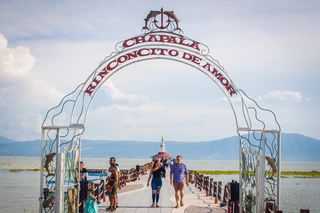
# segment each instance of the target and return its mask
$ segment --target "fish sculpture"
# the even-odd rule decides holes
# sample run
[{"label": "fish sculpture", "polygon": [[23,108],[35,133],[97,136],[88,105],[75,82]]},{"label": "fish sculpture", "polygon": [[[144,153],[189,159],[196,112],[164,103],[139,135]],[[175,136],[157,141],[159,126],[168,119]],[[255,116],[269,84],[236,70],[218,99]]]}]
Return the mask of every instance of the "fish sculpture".
[{"label": "fish sculpture", "polygon": [[246,202],[247,200],[245,210],[244,212],[251,213],[252,211],[252,200],[253,202],[252,197],[253,199],[252,194],[250,191],[250,189],[248,193],[246,196]]},{"label": "fish sculpture", "polygon": [[46,159],[44,167],[47,171],[47,173],[48,173],[46,177],[50,176],[54,176],[54,174],[50,172],[49,167],[50,162],[54,160],[53,159],[56,154],[57,153],[52,153],[48,155],[46,155]]},{"label": "fish sculpture", "polygon": [[[145,20],[144,18],[145,22],[145,26],[141,29],[144,29],[149,30],[149,27],[148,29],[147,24],[150,19],[155,17],[161,13],[160,11],[150,11],[150,12],[147,16]],[[163,8],[162,9],[163,11]]]},{"label": "fish sculpture", "polygon": [[[174,30],[182,30],[178,27],[178,23],[179,21],[173,11],[165,11],[164,14],[165,14],[170,18],[172,18],[175,22],[177,26]],[[162,9],[163,11],[163,8]]]},{"label": "fish sculpture", "polygon": [[275,163],[275,159],[272,158],[268,156],[265,157],[268,163],[266,164],[269,165],[271,167],[272,171],[272,172],[271,176],[266,179],[269,179],[274,180],[273,175],[274,177],[275,172],[277,172]]},{"label": "fish sculpture", "polygon": [[50,209],[53,205],[55,198],[53,195],[49,195],[51,196],[43,202],[43,208],[45,209],[50,207]]}]

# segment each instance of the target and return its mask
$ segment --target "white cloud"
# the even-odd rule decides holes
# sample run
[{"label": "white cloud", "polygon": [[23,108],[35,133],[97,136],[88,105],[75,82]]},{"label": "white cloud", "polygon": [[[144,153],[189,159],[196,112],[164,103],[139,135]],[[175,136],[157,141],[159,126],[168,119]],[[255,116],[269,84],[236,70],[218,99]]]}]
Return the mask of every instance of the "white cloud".
[{"label": "white cloud", "polygon": [[278,102],[295,103],[299,103],[302,99],[303,97],[300,92],[286,91],[281,91],[277,90],[275,91],[269,92],[264,96],[259,96],[258,99],[262,101],[269,102]]},{"label": "white cloud", "polygon": [[43,116],[40,112],[44,112],[50,108],[58,104],[60,100],[64,95],[56,89],[54,84],[34,73],[34,64],[36,60],[34,56],[30,52],[29,48],[19,46],[15,48],[9,48],[7,39],[2,35],[0,33],[0,102],[1,120],[0,135],[20,140],[32,140],[39,137]]},{"label": "white cloud", "polygon": [[[42,120],[43,118],[41,114],[42,113],[27,111],[29,112],[21,111],[20,112],[15,114],[11,116],[9,120],[7,119],[3,119],[4,115],[2,118],[0,122],[0,135],[20,141],[32,140],[39,139],[40,137]],[[6,136],[10,134],[10,137]]]},{"label": "white cloud", "polygon": [[[85,134],[94,135],[96,139],[121,139],[136,138],[136,140],[147,140],[154,137],[159,134],[164,134],[171,138],[171,140],[202,141],[215,137],[222,138],[229,134],[234,135],[236,134],[233,114],[230,108],[224,109],[208,108],[196,109],[186,106],[184,108],[171,106],[170,103],[154,104],[156,103],[144,103],[138,107],[127,107],[116,105],[106,107],[102,106],[89,112],[87,125]],[[187,134],[189,139],[182,139]]]},{"label": "white cloud", "polygon": [[40,127],[42,123],[42,119],[43,119],[40,113],[37,113],[29,112],[18,116],[20,121],[19,122],[19,129],[23,131],[25,133],[32,132],[30,133],[35,133],[40,135]]},{"label": "white cloud", "polygon": [[54,107],[51,105],[56,105],[61,99],[64,95],[60,92],[56,90],[55,86],[53,84],[49,84],[46,80],[37,78],[33,78],[31,79],[27,79],[26,78],[27,82],[26,84],[22,84],[22,87],[20,91],[22,94],[19,100],[20,103],[30,102],[30,104],[38,106]]},{"label": "white cloud", "polygon": [[11,100],[13,96],[13,94],[16,90],[16,87],[10,87],[8,88],[1,88],[0,91],[0,105],[7,105],[9,100]]},{"label": "white cloud", "polygon": [[127,102],[131,104],[134,102],[145,102],[148,98],[148,96],[144,94],[139,95],[135,94],[126,94],[123,92],[118,88],[117,88],[111,80],[108,80],[107,82],[103,84],[102,89],[111,97],[113,101],[123,101]]},{"label": "white cloud", "polygon": [[102,106],[90,112],[90,114],[95,115],[99,115],[101,116],[110,114],[116,112],[122,112],[120,113],[127,112],[135,112],[139,111],[139,109],[134,107],[124,106],[118,104],[114,104],[114,105],[106,107]]},{"label": "white cloud", "polygon": [[35,62],[35,57],[30,53],[30,49],[27,47],[23,47],[19,46],[15,48],[8,48],[7,45],[7,40],[1,33],[0,35],[0,76],[3,78],[13,78],[22,77],[28,74],[28,73],[32,68]]},{"label": "white cloud", "polygon": [[[229,98],[232,103],[241,103],[242,101],[241,102],[241,97],[239,96],[237,97],[231,97]],[[220,102],[229,102],[227,97],[223,97],[216,100],[218,102],[222,101]]]}]

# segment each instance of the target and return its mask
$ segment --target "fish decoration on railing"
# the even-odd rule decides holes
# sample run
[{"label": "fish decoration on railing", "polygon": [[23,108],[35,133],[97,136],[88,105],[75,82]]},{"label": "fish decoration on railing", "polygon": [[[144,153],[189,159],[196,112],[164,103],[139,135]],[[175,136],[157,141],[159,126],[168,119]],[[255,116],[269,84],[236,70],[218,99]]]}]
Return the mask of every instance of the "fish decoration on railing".
[{"label": "fish decoration on railing", "polygon": [[57,153],[52,153],[48,155],[46,155],[46,159],[44,167],[47,171],[47,173],[48,173],[46,177],[50,176],[54,176],[56,174],[51,173],[49,169],[49,165],[52,160],[53,162],[53,159],[56,154]]}]

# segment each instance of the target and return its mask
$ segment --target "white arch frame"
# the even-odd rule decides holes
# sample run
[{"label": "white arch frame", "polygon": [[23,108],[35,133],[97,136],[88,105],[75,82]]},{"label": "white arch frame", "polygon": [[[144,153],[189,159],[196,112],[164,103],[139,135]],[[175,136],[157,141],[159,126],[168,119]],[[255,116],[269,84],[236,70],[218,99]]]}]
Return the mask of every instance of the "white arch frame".
[{"label": "white arch frame", "polygon": [[[260,163],[260,166],[256,166],[252,169],[257,177],[249,177],[249,182],[246,173],[256,157],[260,156],[260,162],[264,162],[266,142],[266,134],[276,134],[277,147],[274,156],[271,157],[276,161],[277,171],[280,171],[280,134],[281,130],[275,115],[272,111],[263,109],[252,99],[247,96],[242,90],[238,88],[234,82],[218,61],[212,58],[209,54],[209,49],[206,45],[176,33],[161,31],[153,31],[119,42],[116,46],[116,50],[103,60],[90,76],[72,92],[64,97],[58,105],[48,111],[44,120],[42,127],[42,142],[40,198],[43,198],[43,190],[44,186],[47,182],[47,178],[43,167],[48,155],[52,152],[54,143],[56,143],[56,167],[52,166],[56,172],[56,179],[55,186],[59,192],[56,191],[55,204],[54,208],[62,210],[65,206],[57,204],[62,203],[63,181],[66,178],[58,172],[62,168],[60,157],[62,152],[69,153],[78,161],[77,155],[81,149],[80,144],[81,136],[84,132],[86,125],[86,121],[90,107],[94,99],[102,84],[106,81],[114,74],[127,66],[141,61],[159,59],[171,60],[186,64],[200,71],[209,77],[221,89],[228,101],[233,112],[236,125],[236,130],[239,137],[239,179],[241,191],[240,194],[240,212],[249,203],[246,199],[250,194],[249,185],[258,181],[256,189],[255,200],[256,200],[255,211],[260,213],[264,206],[264,193],[258,193],[265,190],[266,175],[264,163]],[[280,172],[277,172],[276,185],[275,201],[277,209],[280,209]],[[270,126],[265,124],[259,117],[260,112],[265,112],[270,113],[274,120]],[[251,136],[259,132],[261,133],[258,139],[254,136],[259,148],[257,152],[253,152],[251,148],[253,144]],[[62,145],[60,141],[61,135],[61,131],[65,131],[64,135],[70,137],[70,141]],[[40,199],[39,211],[42,212],[42,207],[43,199]],[[241,107],[235,108],[235,103],[241,101]],[[52,144],[50,150],[46,151],[47,143]],[[251,122],[253,120],[257,121],[257,127]],[[56,136],[50,137],[51,132],[56,133]],[[67,114],[69,118],[62,122]],[[251,199],[253,199],[253,192],[251,189]],[[244,147],[247,142],[248,148]]]}]

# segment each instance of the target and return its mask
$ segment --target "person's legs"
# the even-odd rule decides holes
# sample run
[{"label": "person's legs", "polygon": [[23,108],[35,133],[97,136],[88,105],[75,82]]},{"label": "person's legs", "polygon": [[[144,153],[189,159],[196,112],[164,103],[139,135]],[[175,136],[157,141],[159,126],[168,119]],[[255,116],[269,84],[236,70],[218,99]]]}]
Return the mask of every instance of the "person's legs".
[{"label": "person's legs", "polygon": [[106,208],[107,211],[110,210],[112,206],[111,205],[111,196],[109,191],[107,191],[107,195],[109,198],[109,203],[110,203],[109,207]]},{"label": "person's legs", "polygon": [[113,196],[114,202],[114,206],[110,206],[113,207],[114,209],[118,207],[118,200],[117,193],[118,185],[116,182],[115,185],[113,187],[111,194]]},{"label": "person's legs", "polygon": [[157,185],[156,200],[156,206],[159,207],[159,203],[158,205],[159,201],[160,195],[160,190],[162,186],[162,179],[160,178],[159,177],[157,181]]},{"label": "person's legs", "polygon": [[179,190],[180,192],[180,206],[182,207],[184,205],[183,200],[184,194],[184,190]]},{"label": "person's legs", "polygon": [[176,202],[177,204],[175,208],[179,208],[179,193],[178,195],[179,192],[178,187],[178,183],[173,183],[175,192],[175,196]]},{"label": "person's legs", "polygon": [[114,205],[114,201],[113,196],[114,195],[110,194],[110,200],[111,198],[110,204],[110,208],[111,206],[110,211],[112,209]]},{"label": "person's legs", "polygon": [[154,207],[156,198],[156,192],[157,186],[155,178],[153,178],[151,183],[152,191],[152,202],[153,202],[151,206],[152,207]]},{"label": "person's legs", "polygon": [[158,185],[156,192],[156,206],[159,207],[159,203],[158,205],[160,196],[160,191],[161,187],[159,186]]},{"label": "person's legs", "polygon": [[152,199],[153,205],[155,203],[156,195],[156,190],[152,190]]},{"label": "person's legs", "polygon": [[109,198],[109,202],[111,203],[111,196],[109,191],[107,191],[107,194]]},{"label": "person's legs", "polygon": [[114,202],[113,200],[114,204],[113,202],[113,208],[116,209],[117,199],[116,195],[112,195],[113,197]]},{"label": "person's legs", "polygon": [[176,208],[180,207],[179,206],[179,193],[178,195],[179,191],[177,190],[175,190],[175,194],[176,204],[177,202]]},{"label": "person's legs", "polygon": [[184,193],[184,181],[182,184],[181,182],[179,187],[180,195],[180,206],[183,206],[184,205],[183,201]]}]

